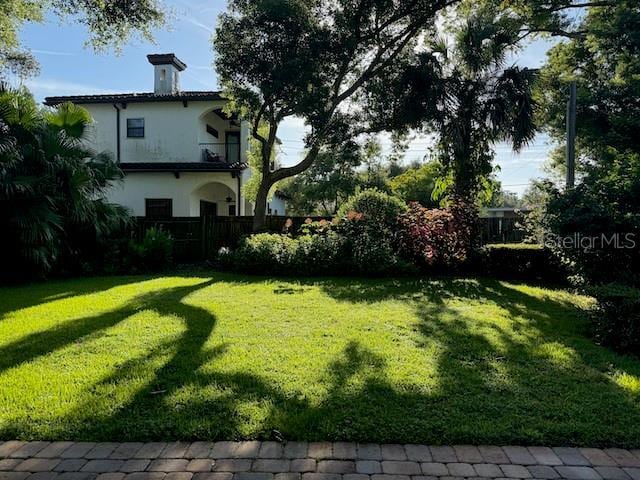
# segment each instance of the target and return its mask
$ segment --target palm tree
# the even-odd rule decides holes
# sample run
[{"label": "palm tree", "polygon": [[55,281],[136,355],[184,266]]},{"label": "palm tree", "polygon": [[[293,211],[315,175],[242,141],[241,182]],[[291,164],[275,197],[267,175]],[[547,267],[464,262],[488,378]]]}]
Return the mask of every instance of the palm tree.
[{"label": "palm tree", "polygon": [[535,136],[534,111],[535,106],[532,96],[533,70],[507,65],[507,58],[518,40],[520,24],[507,16],[500,16],[490,9],[481,8],[467,14],[463,21],[453,29],[452,41],[438,39],[432,43],[432,53],[424,64],[431,68],[430,77],[439,79],[429,91],[437,106],[429,126],[438,138],[437,155],[449,174],[448,182],[441,184],[440,191],[445,186],[457,197],[465,199],[474,198],[491,173],[495,144],[500,141],[510,142],[514,151],[518,151]]},{"label": "palm tree", "polygon": [[92,152],[85,143],[91,118],[86,110],[72,104],[64,104],[53,110],[41,110],[26,90],[4,90],[0,91],[0,229],[4,232],[1,251],[3,276],[14,277],[18,274],[45,274],[65,260],[75,259],[87,244],[88,238],[94,240],[113,231],[128,221],[129,215],[125,208],[105,202],[105,191],[114,182],[121,178],[122,172],[108,155]]}]

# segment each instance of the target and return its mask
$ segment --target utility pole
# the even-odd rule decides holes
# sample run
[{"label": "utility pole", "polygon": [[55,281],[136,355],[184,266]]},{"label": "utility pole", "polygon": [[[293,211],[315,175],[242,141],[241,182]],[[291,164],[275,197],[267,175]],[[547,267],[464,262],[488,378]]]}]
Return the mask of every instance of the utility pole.
[{"label": "utility pole", "polygon": [[575,183],[575,149],[576,127],[576,99],[577,91],[576,82],[575,80],[570,83],[569,90],[569,99],[567,103],[566,128],[567,143],[566,148],[566,188],[569,189],[574,187]]}]

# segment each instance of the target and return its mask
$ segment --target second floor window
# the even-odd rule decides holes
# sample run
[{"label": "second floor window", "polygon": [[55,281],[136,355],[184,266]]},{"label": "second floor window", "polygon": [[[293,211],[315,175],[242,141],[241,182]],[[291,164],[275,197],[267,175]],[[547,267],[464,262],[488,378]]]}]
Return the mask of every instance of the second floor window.
[{"label": "second floor window", "polygon": [[132,138],[144,138],[144,118],[134,118],[132,119],[127,119],[127,137]]}]

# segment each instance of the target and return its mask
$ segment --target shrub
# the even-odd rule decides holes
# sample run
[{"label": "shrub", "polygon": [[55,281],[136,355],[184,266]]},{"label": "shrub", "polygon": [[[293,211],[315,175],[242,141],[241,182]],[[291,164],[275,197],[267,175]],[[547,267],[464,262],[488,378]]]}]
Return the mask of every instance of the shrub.
[{"label": "shrub", "polygon": [[611,151],[600,154],[598,162],[602,167],[589,169],[581,184],[564,192],[552,191],[543,220],[547,231],[545,242],[563,262],[568,265],[576,279],[586,284],[601,284],[615,282],[640,285],[640,154],[624,154]]},{"label": "shrub", "polygon": [[297,241],[289,236],[281,234],[262,233],[248,236],[242,239],[238,248],[236,251],[222,259],[224,264],[234,269],[249,273],[289,273],[295,254],[295,250],[297,247]]},{"label": "shrub", "polygon": [[449,267],[461,264],[466,260],[468,253],[468,243],[466,227],[459,222],[454,212],[448,209],[428,209],[415,202],[410,204],[409,211],[399,217],[398,244],[403,257],[421,267]]},{"label": "shrub", "polygon": [[614,284],[610,284],[591,289],[590,293],[598,300],[598,306],[591,316],[591,328],[592,334],[596,341],[621,353],[629,353],[640,357],[640,291]]},{"label": "shrub", "polygon": [[146,231],[142,241],[130,240],[129,245],[130,267],[135,270],[148,272],[151,271],[161,271],[172,265],[173,239],[170,234],[158,228],[152,227]]},{"label": "shrub", "polygon": [[248,273],[281,274],[318,274],[335,272],[343,253],[343,239],[334,232],[326,232],[325,234],[303,235],[297,238],[292,238],[286,235],[265,233],[252,235],[244,238],[241,242],[238,249],[233,252],[224,252],[218,257],[222,266],[229,269]]},{"label": "shrub", "polygon": [[333,223],[326,220],[313,221],[308,217],[303,224],[298,228],[298,233],[302,235],[313,235],[318,234],[323,235],[331,231],[333,226]]},{"label": "shrub", "polygon": [[337,215],[337,224],[335,230],[344,240],[344,247],[346,268],[354,273],[377,274],[385,273],[397,270],[400,264],[395,241],[398,219],[399,215],[407,211],[406,205],[398,198],[387,194],[376,189],[369,189],[358,192],[347,200],[341,207]]},{"label": "shrub", "polygon": [[292,264],[292,273],[309,273],[314,274],[337,273],[341,269],[340,265],[346,255],[344,249],[345,243],[343,237],[332,231],[328,231],[321,234],[307,235],[303,235],[295,239],[297,243],[294,258]]},{"label": "shrub", "polygon": [[341,221],[354,219],[356,216],[360,220],[380,226],[391,226],[395,225],[399,215],[407,211],[407,207],[401,199],[376,189],[367,189],[358,192],[345,201],[337,213],[337,218]]},{"label": "shrub", "polygon": [[524,280],[531,280],[558,283],[565,283],[567,276],[567,272],[549,250],[540,245],[519,243],[520,244],[492,244],[482,247],[479,253],[479,257],[474,263],[478,273],[504,278],[510,278]]}]

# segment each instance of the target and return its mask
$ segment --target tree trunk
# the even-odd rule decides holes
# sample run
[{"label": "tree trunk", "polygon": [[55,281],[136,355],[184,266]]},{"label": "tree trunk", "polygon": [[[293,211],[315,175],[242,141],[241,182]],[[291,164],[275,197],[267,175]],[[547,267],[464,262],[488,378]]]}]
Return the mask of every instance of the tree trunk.
[{"label": "tree trunk", "polygon": [[256,197],[253,221],[253,232],[260,232],[266,230],[267,203],[269,191],[271,185],[268,178],[263,175]]}]

